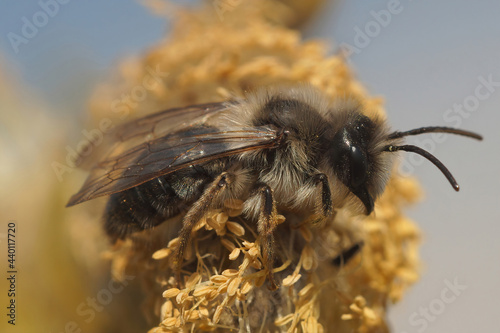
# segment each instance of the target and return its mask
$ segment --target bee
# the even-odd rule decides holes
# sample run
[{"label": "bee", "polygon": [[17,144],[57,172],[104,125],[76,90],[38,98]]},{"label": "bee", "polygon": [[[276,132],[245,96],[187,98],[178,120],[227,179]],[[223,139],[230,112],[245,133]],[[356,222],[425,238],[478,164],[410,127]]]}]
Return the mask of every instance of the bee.
[{"label": "bee", "polygon": [[[468,131],[446,127],[424,127],[408,131],[391,131],[385,121],[378,117],[365,115],[354,100],[344,99],[331,102],[315,88],[304,86],[261,89],[241,99],[176,108],[152,114],[125,124],[117,129],[115,146],[107,156],[95,165],[80,191],[71,197],[67,206],[71,206],[102,196],[110,196],[104,214],[105,230],[112,239],[124,238],[134,232],[152,228],[173,217],[184,213],[174,262],[179,268],[193,228],[209,209],[220,207],[226,199],[238,198],[244,201],[243,217],[256,223],[265,267],[271,272],[274,260],[274,231],[277,225],[277,212],[292,212],[305,216],[314,216],[314,222],[325,221],[332,218],[336,209],[347,206],[356,213],[369,215],[374,209],[374,203],[386,186],[394,162],[395,152],[402,151],[420,154],[439,168],[455,190],[459,190],[458,184],[447,168],[432,154],[416,146],[402,144],[402,139],[407,136],[435,132],[456,134],[480,140],[482,136]],[[351,257],[361,246],[356,245],[345,253]],[[270,272],[269,279],[274,283]]]}]

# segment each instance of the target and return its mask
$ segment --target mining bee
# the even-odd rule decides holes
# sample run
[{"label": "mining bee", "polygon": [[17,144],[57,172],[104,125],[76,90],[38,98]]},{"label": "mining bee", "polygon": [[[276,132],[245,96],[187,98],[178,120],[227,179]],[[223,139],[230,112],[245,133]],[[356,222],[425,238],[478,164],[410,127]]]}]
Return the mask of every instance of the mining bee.
[{"label": "mining bee", "polygon": [[[110,196],[104,214],[106,232],[113,239],[123,238],[134,232],[152,228],[175,216],[183,214],[175,260],[179,269],[193,228],[209,209],[221,207],[225,200],[235,198],[244,200],[243,217],[256,223],[265,267],[271,273],[274,259],[274,231],[277,225],[277,212],[294,212],[306,216],[315,216],[315,222],[331,219],[335,210],[347,205],[355,213],[371,214],[375,201],[383,191],[389,178],[397,150],[420,154],[437,166],[457,192],[459,186],[447,168],[432,154],[416,146],[403,144],[402,137],[434,132],[456,134],[480,140],[482,136],[468,131],[446,127],[425,127],[403,132],[391,132],[385,121],[378,117],[365,115],[355,101],[344,98],[332,103],[318,91],[308,85],[283,88],[267,88],[248,94],[245,98],[171,109],[149,115],[125,124],[117,129],[115,145],[109,154],[95,165],[80,191],[71,197],[68,207],[102,196]],[[359,248],[358,244],[345,253],[351,257]],[[272,274],[268,274],[273,285]]]}]

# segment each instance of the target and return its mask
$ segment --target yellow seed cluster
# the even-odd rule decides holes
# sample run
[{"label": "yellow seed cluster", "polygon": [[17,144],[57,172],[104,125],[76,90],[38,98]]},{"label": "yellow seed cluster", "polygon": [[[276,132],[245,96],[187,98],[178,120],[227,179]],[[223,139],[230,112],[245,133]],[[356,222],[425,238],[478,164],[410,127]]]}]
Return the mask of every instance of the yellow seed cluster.
[{"label": "yellow seed cluster", "polygon": [[[244,239],[245,228],[237,222],[229,221],[229,217],[235,217],[236,213],[240,214],[244,203],[240,200],[227,200],[222,210],[212,210],[201,220],[197,227],[198,231],[203,228],[208,231],[214,231],[220,238],[220,244],[226,248],[229,260],[234,261],[242,259],[237,269],[225,269],[219,273],[205,264],[202,253],[196,253],[198,259],[198,270],[185,278],[184,284],[185,288],[181,290],[176,287],[169,288],[163,292],[162,296],[167,299],[161,309],[161,325],[151,332],[167,332],[188,327],[201,330],[211,330],[219,325],[220,320],[223,313],[229,311],[236,313],[245,311],[247,294],[255,287],[260,288],[266,280],[266,272],[261,262],[262,258],[259,246],[254,242],[249,242]],[[178,237],[169,243],[167,247],[153,253],[152,258],[156,260],[166,260],[178,242]],[[288,263],[274,271],[279,272],[288,266]],[[284,217],[279,216],[279,221],[284,221]],[[177,280],[172,283],[177,285]]]},{"label": "yellow seed cluster", "polygon": [[[228,200],[223,208],[211,211],[201,219],[193,232],[191,244],[187,246],[182,270],[178,276],[171,266],[181,219],[168,221],[154,229],[134,235],[131,240],[117,243],[107,255],[113,262],[113,275],[118,279],[127,272],[135,274],[144,286],[146,301],[145,308],[159,323],[149,332],[236,331],[293,332],[387,332],[386,312],[389,305],[402,297],[405,291],[418,277],[419,230],[403,213],[403,209],[419,197],[419,190],[414,180],[401,178],[396,173],[391,179],[384,194],[377,201],[374,215],[367,218],[354,217],[344,208],[337,209],[334,220],[314,226],[303,221],[290,221],[278,215],[279,226],[275,234],[277,263],[273,270],[280,287],[275,293],[268,290],[267,278],[255,225],[241,216],[243,201]],[[350,96],[358,100],[366,112],[384,117],[382,99],[370,97],[352,75],[342,56],[327,56],[323,43],[316,41],[302,42],[298,32],[270,21],[263,14],[266,1],[242,2],[220,20],[210,6],[200,11],[179,13],[170,37],[152,49],[140,60],[126,62],[122,67],[122,85],[117,89],[113,84],[101,87],[91,103],[96,121],[109,114],[109,107],[120,93],[126,92],[141,84],[156,69],[163,73],[143,101],[127,105],[127,112],[122,115],[124,119],[170,107],[223,100],[260,86],[307,81],[333,99]],[[365,244],[360,253],[339,268],[330,263],[341,251],[361,241]]]}]

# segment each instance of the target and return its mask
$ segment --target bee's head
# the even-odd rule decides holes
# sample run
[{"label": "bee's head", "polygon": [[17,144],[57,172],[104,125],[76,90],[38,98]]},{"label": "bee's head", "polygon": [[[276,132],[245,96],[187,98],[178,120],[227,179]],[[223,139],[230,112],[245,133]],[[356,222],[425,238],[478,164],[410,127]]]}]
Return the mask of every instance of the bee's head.
[{"label": "bee's head", "polygon": [[388,134],[386,125],[377,118],[370,118],[358,112],[348,112],[342,124],[330,141],[330,148],[327,156],[336,176],[363,204],[367,215],[373,211],[375,198],[382,193],[389,176],[393,161],[392,154],[385,154],[388,152],[405,151],[417,153],[429,160],[440,169],[455,190],[459,191],[459,186],[447,168],[434,156],[421,148],[411,145],[400,145],[401,139],[406,136],[434,132],[456,134],[480,140],[481,136],[472,132],[446,127],[424,127],[404,132],[395,132]]},{"label": "bee's head", "polygon": [[361,201],[365,208],[365,214],[370,214],[374,208],[374,201],[378,194],[377,188],[385,186],[385,179],[382,185],[376,184],[379,180],[380,171],[384,167],[376,147],[380,130],[378,122],[356,112],[347,114],[343,126],[337,130],[330,142],[330,149],[328,155],[331,165],[336,176],[349,190],[353,194]]}]

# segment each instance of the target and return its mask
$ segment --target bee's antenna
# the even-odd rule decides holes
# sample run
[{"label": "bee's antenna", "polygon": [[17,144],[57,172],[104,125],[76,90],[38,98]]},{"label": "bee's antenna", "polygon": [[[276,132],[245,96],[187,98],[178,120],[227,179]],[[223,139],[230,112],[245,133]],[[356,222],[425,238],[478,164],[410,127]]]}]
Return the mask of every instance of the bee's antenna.
[{"label": "bee's antenna", "polygon": [[429,126],[427,127],[423,127],[407,131],[402,132],[396,131],[388,135],[388,139],[393,139],[400,138],[405,136],[416,135],[427,133],[439,132],[440,133],[447,133],[465,136],[479,140],[481,140],[484,138],[482,136],[473,132],[468,131],[454,128],[450,127]]},{"label": "bee's antenna", "polygon": [[459,186],[455,179],[451,173],[444,165],[441,161],[440,161],[433,155],[427,151],[417,146],[411,145],[405,145],[399,146],[389,145],[384,147],[383,151],[393,152],[401,150],[404,151],[416,153],[424,157],[434,164],[445,176],[455,190],[459,192]]}]

